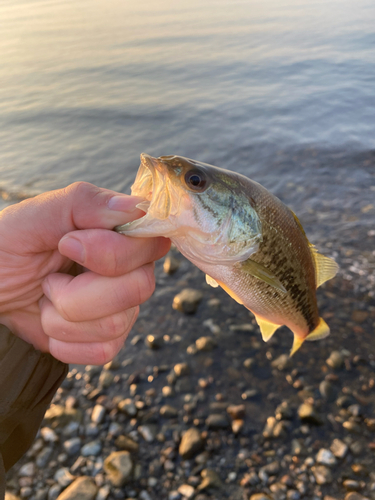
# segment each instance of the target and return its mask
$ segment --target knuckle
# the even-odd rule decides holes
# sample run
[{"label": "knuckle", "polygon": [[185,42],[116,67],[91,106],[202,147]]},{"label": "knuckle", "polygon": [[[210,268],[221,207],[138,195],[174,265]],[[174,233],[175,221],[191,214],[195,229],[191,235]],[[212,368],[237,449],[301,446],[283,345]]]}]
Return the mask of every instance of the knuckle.
[{"label": "knuckle", "polygon": [[102,327],[106,335],[112,338],[116,338],[122,335],[126,331],[127,325],[126,317],[122,314],[115,314],[106,318],[105,323]]}]

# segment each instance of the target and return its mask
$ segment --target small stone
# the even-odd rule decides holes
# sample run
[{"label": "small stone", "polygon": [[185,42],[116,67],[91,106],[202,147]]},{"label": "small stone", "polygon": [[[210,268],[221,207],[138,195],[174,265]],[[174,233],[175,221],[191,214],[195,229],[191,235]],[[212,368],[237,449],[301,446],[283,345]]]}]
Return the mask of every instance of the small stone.
[{"label": "small stone", "polygon": [[115,442],[115,445],[121,450],[126,450],[132,452],[137,452],[139,448],[139,446],[137,442],[133,440],[130,436],[125,435],[122,435],[118,436]]},{"label": "small stone", "polygon": [[194,427],[192,427],[183,434],[179,448],[179,453],[183,459],[189,459],[202,450],[204,445],[204,442],[198,429]]},{"label": "small stone", "polygon": [[54,443],[58,441],[59,439],[55,431],[52,429],[48,427],[43,427],[42,429],[41,427],[40,433],[44,441],[48,443]]},{"label": "small stone", "polygon": [[[58,497],[60,500],[60,495],[62,488],[59,484],[55,484],[51,486],[48,491],[48,500],[57,500]],[[81,497],[72,497],[76,500]],[[68,500],[70,500],[70,497],[68,497]]]},{"label": "small stone", "polygon": [[33,462],[29,462],[21,466],[21,467],[18,472],[18,475],[21,476],[33,477],[34,476],[36,472],[36,468],[34,463]]},{"label": "small stone", "polygon": [[127,399],[121,400],[118,404],[118,409],[122,412],[131,417],[135,417],[137,413],[137,409],[133,400],[129,398],[125,398]]},{"label": "small stone", "polygon": [[274,368],[278,369],[279,371],[283,371],[291,367],[292,364],[290,356],[287,354],[283,354],[271,362],[271,366]]},{"label": "small stone", "polygon": [[212,337],[206,336],[204,336],[197,339],[195,344],[198,351],[208,352],[213,350],[216,346],[217,345],[215,341]]},{"label": "small stone", "polygon": [[245,405],[243,404],[239,405],[229,405],[227,408],[227,412],[233,420],[240,419],[244,418],[245,414]]},{"label": "small stone", "polygon": [[20,500],[20,498],[16,495],[8,491],[6,491],[5,494],[5,499],[3,500]]},{"label": "small stone", "polygon": [[343,486],[347,489],[345,490],[353,491],[357,491],[361,489],[361,486],[359,482],[351,479],[347,479],[343,481]]},{"label": "small stone", "polygon": [[305,455],[307,452],[306,448],[303,443],[302,443],[297,439],[293,439],[291,443],[291,454],[292,456],[297,455]]},{"label": "small stone", "polygon": [[312,466],[311,470],[313,473],[315,478],[318,485],[322,485],[331,483],[333,479],[332,474],[330,470],[327,466],[323,465]]},{"label": "small stone", "polygon": [[194,487],[188,484],[183,484],[178,488],[178,492],[187,500],[191,500],[194,496],[195,492]]},{"label": "small stone", "polygon": [[286,496],[287,500],[300,500],[301,496],[300,492],[292,489],[287,491],[287,495]]},{"label": "small stone", "polygon": [[79,409],[71,408],[65,408],[64,406],[55,404],[49,407],[45,414],[44,418],[44,422],[50,427],[54,428],[62,428],[69,424],[69,423],[73,421],[81,423],[82,419],[82,413]]},{"label": "small stone", "polygon": [[76,478],[75,476],[71,474],[68,468],[64,467],[59,469],[58,469],[54,475],[54,479],[58,482],[58,484],[65,488],[71,484]]},{"label": "small stone", "polygon": [[277,420],[287,420],[292,419],[294,414],[293,410],[290,406],[290,405],[286,400],[279,405],[278,406],[275,411],[275,416]]},{"label": "small stone", "polygon": [[227,415],[217,414],[212,414],[207,417],[207,418],[205,423],[209,429],[219,429],[226,428],[229,426],[229,422],[226,416]]},{"label": "small stone", "polygon": [[342,441],[338,439],[334,439],[330,447],[331,450],[335,457],[342,459],[345,457],[348,451],[348,446]]},{"label": "small stone", "polygon": [[201,473],[202,478],[203,478],[202,482],[198,485],[197,490],[201,491],[208,488],[220,488],[222,487],[222,483],[220,478],[216,472],[214,470],[210,469],[204,469]]},{"label": "small stone", "polygon": [[255,359],[253,358],[247,358],[243,363],[244,368],[249,371],[251,371],[255,364]]},{"label": "small stone", "polygon": [[169,386],[164,386],[162,389],[162,393],[164,397],[173,397],[174,395],[174,391],[173,387]]},{"label": "small stone", "polygon": [[150,443],[154,441],[157,431],[156,427],[152,425],[142,425],[137,428],[139,433],[143,438],[146,442]]},{"label": "small stone", "polygon": [[85,476],[83,476],[78,478],[73,482],[58,496],[58,500],[94,500],[96,496],[98,490],[92,478]]},{"label": "small stone", "polygon": [[354,433],[358,433],[358,434],[362,433],[362,430],[360,425],[353,421],[349,420],[342,423],[343,427],[350,432]]},{"label": "small stone", "polygon": [[265,427],[263,431],[263,437],[267,439],[272,438],[273,436],[273,431],[277,422],[275,417],[268,417],[267,420]]},{"label": "small stone", "polygon": [[128,482],[129,482],[132,476],[133,467],[133,463],[131,459],[130,453],[127,451],[120,451],[116,452],[113,452],[105,459],[104,464],[104,469],[107,474],[108,479],[113,486],[117,487],[121,487]]},{"label": "small stone", "polygon": [[315,409],[314,406],[308,403],[303,403],[298,409],[298,414],[301,420],[306,423],[310,423],[316,425],[321,425],[322,421]]},{"label": "small stone", "polygon": [[109,386],[113,383],[114,377],[113,373],[110,372],[110,371],[103,369],[100,375],[98,386],[105,389],[111,387]]},{"label": "small stone", "polygon": [[170,405],[165,405],[160,408],[160,414],[162,417],[169,418],[175,418],[178,414],[178,410],[174,407]]},{"label": "small stone", "polygon": [[181,496],[181,494],[177,491],[173,491],[169,492],[168,496],[168,500],[180,500]]},{"label": "small stone", "polygon": [[360,494],[356,492],[351,492],[347,493],[344,500],[369,500],[368,498],[363,496]]},{"label": "small stone", "polygon": [[235,435],[239,434],[242,430],[244,426],[244,420],[241,419],[237,419],[232,421],[232,431]]},{"label": "small stone", "polygon": [[362,454],[364,449],[364,445],[359,441],[353,441],[355,442],[351,443],[349,447],[351,452],[352,453],[356,456],[358,456]]},{"label": "small stone", "polygon": [[344,363],[344,359],[342,355],[339,351],[332,351],[329,357],[326,361],[326,362],[330,367],[334,369],[341,369]]},{"label": "small stone", "polygon": [[264,493],[255,493],[250,496],[249,500],[274,500],[271,497]]},{"label": "small stone", "polygon": [[186,363],[179,363],[174,366],[174,371],[177,377],[180,377],[188,375],[190,372],[189,365]]},{"label": "small stone", "polygon": [[168,254],[165,258],[163,265],[163,269],[166,274],[171,275],[175,273],[178,269],[180,265],[180,261],[172,255]]},{"label": "small stone", "polygon": [[177,310],[186,314],[191,314],[195,313],[199,304],[203,297],[202,292],[194,289],[186,288],[174,297],[172,305],[173,309]]},{"label": "small stone", "polygon": [[51,457],[53,452],[53,448],[51,447],[46,447],[41,450],[41,451],[37,456],[36,460],[36,464],[38,468],[42,469],[46,467],[48,462],[49,461]]},{"label": "small stone", "polygon": [[244,400],[252,399],[254,397],[258,395],[259,391],[256,389],[247,389],[241,394],[241,398]]},{"label": "small stone", "polygon": [[71,456],[79,452],[81,448],[81,442],[80,438],[76,437],[78,438],[73,438],[65,441],[63,444],[64,449],[66,453],[70,456]]},{"label": "small stone", "polygon": [[103,485],[99,490],[95,499],[96,500],[106,500],[108,497],[110,493],[110,489],[109,485]]},{"label": "small stone", "polygon": [[160,349],[164,344],[164,340],[162,336],[160,336],[148,335],[145,340],[145,345],[151,349],[154,350]]},{"label": "small stone", "polygon": [[106,411],[105,407],[99,404],[98,404],[96,405],[95,405],[92,411],[91,417],[91,421],[98,424],[102,423],[105,417]]},{"label": "small stone", "polygon": [[337,461],[334,455],[330,450],[322,448],[323,449],[320,449],[316,456],[316,461],[318,464],[330,466],[336,465]]},{"label": "small stone", "polygon": [[248,485],[253,486],[259,483],[259,479],[258,476],[255,471],[252,471],[248,473],[244,475],[244,476],[240,482],[240,485],[243,487],[250,486]]},{"label": "small stone", "polygon": [[337,390],[335,388],[332,383],[327,380],[323,380],[320,384],[319,386],[319,390],[322,397],[326,400],[330,402],[335,400],[337,394]]},{"label": "small stone", "polygon": [[101,441],[99,440],[94,440],[84,445],[81,449],[81,455],[85,457],[92,456],[96,456],[100,454],[102,447]]},{"label": "small stone", "polygon": [[277,475],[280,469],[280,464],[278,461],[274,461],[270,463],[262,467],[261,467],[260,471],[261,470],[269,476],[272,476]]}]

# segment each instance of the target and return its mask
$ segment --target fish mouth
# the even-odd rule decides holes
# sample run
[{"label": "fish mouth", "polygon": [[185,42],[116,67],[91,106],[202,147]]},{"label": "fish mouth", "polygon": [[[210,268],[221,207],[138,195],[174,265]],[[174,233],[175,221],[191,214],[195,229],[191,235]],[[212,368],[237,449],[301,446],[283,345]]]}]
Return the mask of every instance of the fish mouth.
[{"label": "fish mouth", "polygon": [[[171,210],[171,187],[168,178],[167,165],[162,161],[165,157],[155,158],[143,152],[140,156],[141,162],[134,182],[131,188],[131,194],[143,198],[143,201],[137,204],[137,207],[147,213],[141,218],[123,225],[115,227],[115,231],[122,233],[142,236],[143,235],[155,236],[158,228],[170,232],[171,229],[168,220]],[[163,223],[162,227],[159,223]]]}]

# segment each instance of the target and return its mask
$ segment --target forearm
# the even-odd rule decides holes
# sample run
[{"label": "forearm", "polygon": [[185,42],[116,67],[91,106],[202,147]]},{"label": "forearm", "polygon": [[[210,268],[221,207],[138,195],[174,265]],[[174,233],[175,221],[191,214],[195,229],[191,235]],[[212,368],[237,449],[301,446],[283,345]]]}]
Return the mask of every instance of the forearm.
[{"label": "forearm", "polygon": [[[4,326],[0,324],[0,454],[6,471],[25,453],[32,443],[42,421],[45,412],[57,389],[67,374],[68,366],[54,358],[49,354],[42,353],[34,349],[32,345],[15,336]],[[1,477],[2,470],[0,457],[0,500],[5,493],[1,490],[4,482]]]}]

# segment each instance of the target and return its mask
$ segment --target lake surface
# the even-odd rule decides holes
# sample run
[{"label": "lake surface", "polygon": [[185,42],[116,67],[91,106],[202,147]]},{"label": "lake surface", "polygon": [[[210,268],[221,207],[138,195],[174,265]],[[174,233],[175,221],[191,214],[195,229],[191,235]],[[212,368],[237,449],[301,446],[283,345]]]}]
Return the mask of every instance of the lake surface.
[{"label": "lake surface", "polygon": [[[324,201],[331,190],[319,190],[321,179],[313,170],[324,167],[324,180],[340,185],[331,197],[366,203],[374,197],[374,163],[365,159],[359,165],[355,157],[375,151],[375,2],[371,0],[230,0],[182,1],[156,0],[133,2],[125,0],[0,0],[0,189],[17,197],[17,193],[32,194],[66,185],[79,179],[117,190],[128,190],[139,164],[139,154],[144,151],[156,156],[174,154],[190,157],[247,174],[280,194],[293,182],[298,186],[316,185],[316,203]],[[352,181],[349,189],[344,178],[350,172]],[[338,159],[354,158],[342,165]]]}]

